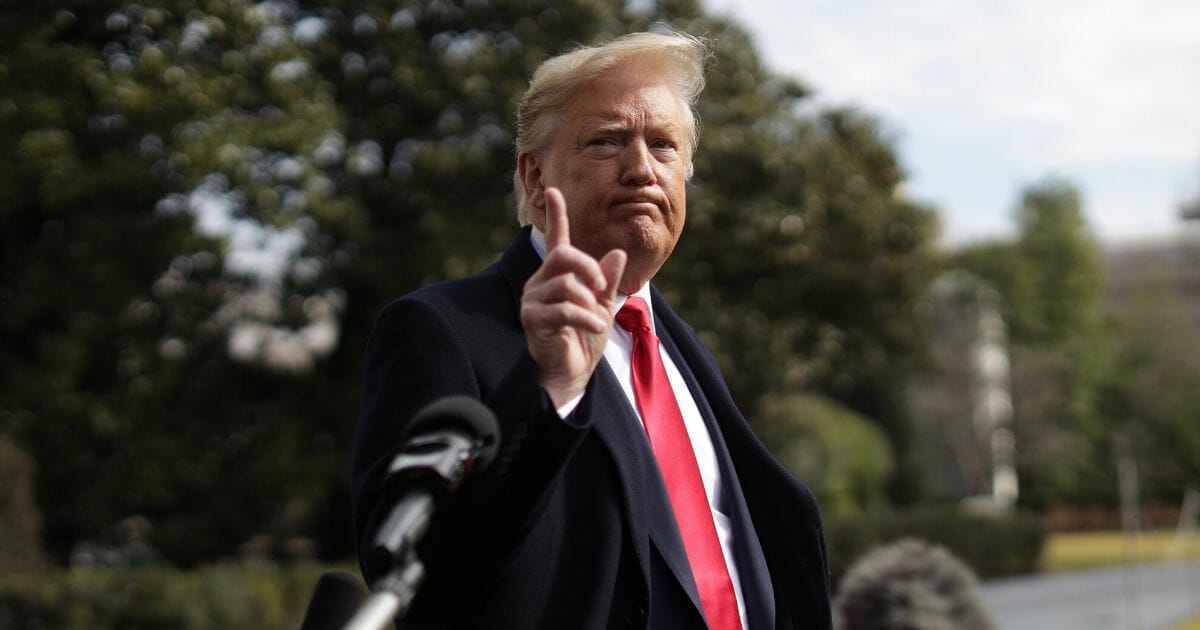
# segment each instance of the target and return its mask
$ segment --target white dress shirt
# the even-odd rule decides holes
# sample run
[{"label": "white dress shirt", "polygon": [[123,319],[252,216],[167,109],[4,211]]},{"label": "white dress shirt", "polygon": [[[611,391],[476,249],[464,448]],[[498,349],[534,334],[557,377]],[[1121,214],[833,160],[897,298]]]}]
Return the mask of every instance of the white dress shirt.
[{"label": "white dress shirt", "polygon": [[[715,451],[705,423],[686,383],[669,353],[661,351],[661,341],[659,345],[660,354],[688,433],[712,514],[716,530],[733,585],[737,601],[742,628],[748,628],[744,600],[737,567],[733,559],[733,531],[729,517],[717,508],[721,503],[722,482]],[[631,377],[633,336],[619,325],[614,325],[604,351],[604,356],[617,378],[635,414],[644,425],[636,400]],[[538,255],[544,259],[546,251],[544,234],[534,226],[531,233],[531,243]],[[651,329],[655,329],[649,285],[645,284],[632,295],[643,298],[649,310]],[[582,398],[581,394],[557,409],[559,416],[565,418],[578,404]],[[614,313],[623,306],[628,296],[618,292]]]}]

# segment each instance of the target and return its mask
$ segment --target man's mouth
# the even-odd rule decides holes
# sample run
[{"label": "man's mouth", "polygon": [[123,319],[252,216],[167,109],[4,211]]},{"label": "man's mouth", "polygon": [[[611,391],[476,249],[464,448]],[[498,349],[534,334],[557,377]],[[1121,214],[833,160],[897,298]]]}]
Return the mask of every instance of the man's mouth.
[{"label": "man's mouth", "polygon": [[628,212],[638,214],[653,214],[659,212],[659,205],[654,200],[643,198],[628,198],[616,200],[612,205],[613,208],[623,212]]}]

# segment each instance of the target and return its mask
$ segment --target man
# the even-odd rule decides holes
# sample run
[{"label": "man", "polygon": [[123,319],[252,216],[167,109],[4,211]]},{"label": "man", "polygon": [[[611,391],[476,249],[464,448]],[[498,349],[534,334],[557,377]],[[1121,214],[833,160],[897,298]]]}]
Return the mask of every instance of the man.
[{"label": "man", "polygon": [[697,142],[697,121],[692,108],[703,85],[704,43],[686,35],[640,33],[550,59],[537,70],[520,105],[515,183],[522,229],[499,262],[476,276],[421,289],[391,304],[377,320],[368,347],[354,464],[355,522],[361,552],[386,506],[377,493],[380,473],[397,449],[407,421],[430,400],[463,394],[478,398],[495,412],[503,434],[496,464],[441,507],[420,550],[429,576],[402,627],[505,628],[828,628],[831,624],[827,564],[819,514],[811,493],[773,461],[739,413],[710,354],[649,284],[681,236],[686,213],[686,187]]}]

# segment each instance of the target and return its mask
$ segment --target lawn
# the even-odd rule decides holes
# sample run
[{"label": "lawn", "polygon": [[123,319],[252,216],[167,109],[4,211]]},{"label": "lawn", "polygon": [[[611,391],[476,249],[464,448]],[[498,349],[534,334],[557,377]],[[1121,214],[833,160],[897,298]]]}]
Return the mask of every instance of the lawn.
[{"label": "lawn", "polygon": [[[1048,536],[1041,560],[1042,571],[1051,572],[1121,564],[1125,562],[1149,562],[1200,557],[1200,536],[1192,536],[1191,540],[1175,549],[1171,548],[1175,538],[1175,530],[1147,531],[1129,540],[1120,531],[1053,533]],[[1200,630],[1200,616],[1174,626],[1169,630]]]},{"label": "lawn", "polygon": [[1200,557],[1200,537],[1196,536],[1176,550],[1170,550],[1175,537],[1175,530],[1145,531],[1139,536],[1127,538],[1119,531],[1065,533],[1054,533],[1048,536],[1042,556],[1041,565],[1043,571],[1051,572],[1119,564],[1126,562],[1147,562]]}]

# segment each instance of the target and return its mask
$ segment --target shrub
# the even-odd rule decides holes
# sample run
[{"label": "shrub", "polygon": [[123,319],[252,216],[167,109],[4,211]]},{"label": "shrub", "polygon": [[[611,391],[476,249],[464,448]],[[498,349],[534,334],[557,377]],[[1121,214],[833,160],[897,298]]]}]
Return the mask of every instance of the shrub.
[{"label": "shrub", "polygon": [[828,398],[812,394],[798,394],[768,399],[764,402],[763,421],[757,429],[764,442],[781,463],[809,485],[825,511],[840,514],[853,514],[885,503],[887,482],[894,469],[893,454],[886,435],[872,420]]},{"label": "shrub", "polygon": [[293,630],[299,626],[320,573],[325,567],[315,563],[280,565],[257,563],[212,565],[189,571],[163,567],[152,567],[122,570],[103,568],[72,568],[0,577],[0,627],[20,630],[36,628],[42,630],[89,628],[212,630],[233,628],[278,629]]},{"label": "shrub", "polygon": [[0,434],[0,575],[33,570],[41,566],[44,560],[40,544],[40,538],[42,517],[34,499],[33,483],[36,465],[28,455]]},{"label": "shrub", "polygon": [[825,524],[832,571],[837,581],[847,567],[870,548],[903,538],[916,538],[944,546],[960,558],[982,578],[1036,572],[1044,544],[1046,533],[1043,517],[1029,512],[1019,511],[1002,515],[983,515],[967,513],[952,506],[936,506],[869,512],[855,516],[830,515]]}]

